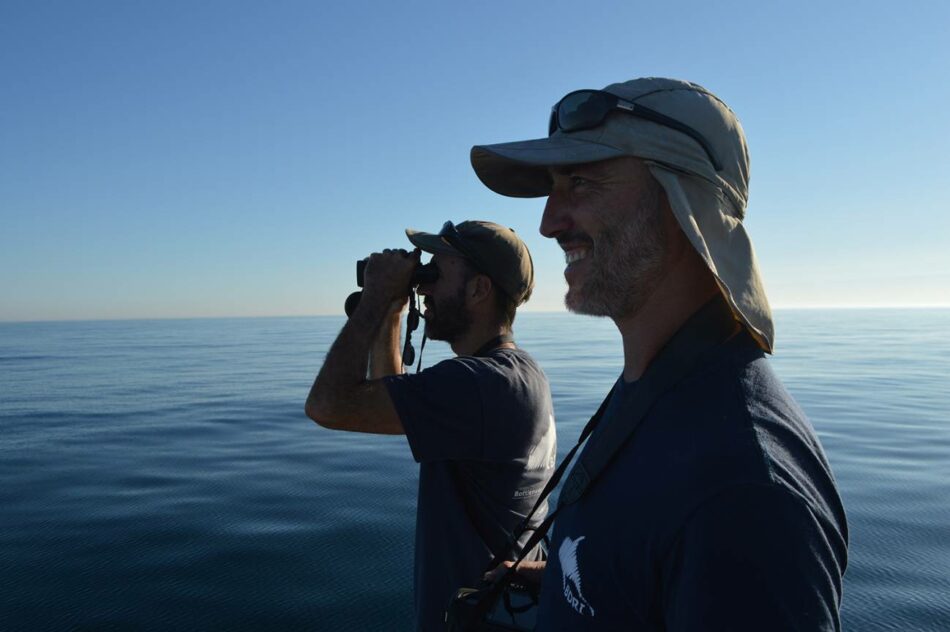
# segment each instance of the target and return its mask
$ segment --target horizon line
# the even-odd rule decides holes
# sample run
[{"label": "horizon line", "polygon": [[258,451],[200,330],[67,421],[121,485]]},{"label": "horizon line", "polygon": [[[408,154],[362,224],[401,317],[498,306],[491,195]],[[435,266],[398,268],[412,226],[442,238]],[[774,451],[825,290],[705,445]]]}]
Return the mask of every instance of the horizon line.
[{"label": "horizon line", "polygon": [[[91,317],[87,318],[44,318],[28,320],[0,319],[0,324],[62,323],[75,322],[113,322],[146,321],[203,320],[253,319],[330,318],[345,317],[344,313],[316,313],[312,314],[226,315],[172,316]],[[917,310],[950,309],[950,304],[917,304],[903,305],[785,305],[772,307],[774,311],[832,310],[836,311],[859,310]],[[525,310],[522,314],[572,314],[567,309],[559,310]],[[580,316],[587,316],[583,314],[576,314]]]}]

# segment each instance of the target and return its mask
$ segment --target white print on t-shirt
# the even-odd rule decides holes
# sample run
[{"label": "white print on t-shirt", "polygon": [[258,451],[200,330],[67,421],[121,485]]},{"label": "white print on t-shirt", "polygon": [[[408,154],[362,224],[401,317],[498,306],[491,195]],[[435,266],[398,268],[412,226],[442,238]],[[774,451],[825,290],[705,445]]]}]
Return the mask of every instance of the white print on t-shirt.
[{"label": "white print on t-shirt", "polygon": [[543,486],[539,486],[533,489],[528,488],[524,489],[517,489],[514,491],[513,498],[524,498],[540,494],[543,490]]},{"label": "white print on t-shirt", "polygon": [[541,470],[553,468],[556,462],[556,432],[554,416],[549,414],[549,423],[544,433],[529,454],[525,468],[530,471],[535,470]]},{"label": "white print on t-shirt", "polygon": [[558,554],[562,572],[563,594],[569,605],[579,614],[583,616],[589,615],[592,619],[595,615],[594,609],[583,596],[581,586],[581,577],[577,554],[577,547],[587,536],[582,536],[574,540],[566,536],[560,547]]}]

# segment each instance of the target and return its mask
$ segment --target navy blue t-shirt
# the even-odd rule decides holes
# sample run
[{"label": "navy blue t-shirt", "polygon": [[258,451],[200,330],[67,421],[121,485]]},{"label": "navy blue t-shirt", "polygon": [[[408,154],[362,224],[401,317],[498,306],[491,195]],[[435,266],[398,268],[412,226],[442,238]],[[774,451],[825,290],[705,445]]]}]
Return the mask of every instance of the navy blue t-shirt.
[{"label": "navy blue t-shirt", "polygon": [[[500,348],[483,357],[463,356],[444,361],[421,372],[388,377],[384,380],[406,433],[413,456],[420,464],[415,546],[414,597],[417,630],[444,630],[444,611],[458,588],[476,586],[494,553],[505,554],[509,534],[531,509],[553,470],[556,458],[556,439],[550,389],[545,375],[525,350]],[[539,523],[547,514],[546,506],[536,513],[532,523]],[[528,558],[537,559],[538,551]]]},{"label": "navy blue t-shirt", "polygon": [[[764,355],[744,332],[705,355],[698,368],[659,398],[602,474],[576,503],[564,507],[557,517],[543,583],[537,630],[769,630],[839,630],[839,609],[847,552],[847,524],[833,476],[811,424],[773,373]],[[637,384],[623,384],[622,378],[586,450],[608,425],[628,419]]]}]

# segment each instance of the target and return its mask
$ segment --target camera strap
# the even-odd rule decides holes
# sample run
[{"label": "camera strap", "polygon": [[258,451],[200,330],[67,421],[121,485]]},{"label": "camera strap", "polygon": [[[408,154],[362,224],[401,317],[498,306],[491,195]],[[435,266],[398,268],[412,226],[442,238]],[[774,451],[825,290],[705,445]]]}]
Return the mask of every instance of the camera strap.
[{"label": "camera strap", "polygon": [[[584,427],[578,440],[549,479],[539,496],[534,506],[511,534],[509,545],[511,552],[518,551],[517,543],[523,533],[534,530],[537,538],[532,537],[519,552],[517,562],[522,560],[546,534],[547,529],[557,511],[552,512],[546,519],[536,527],[531,527],[530,522],[537,510],[545,503],[547,498],[557,486],[571,462],[576,452],[591,434],[599,422],[616,387],[616,383],[604,399],[597,410]],[[486,568],[486,572],[492,569],[505,560],[496,556]]]},{"label": "camera strap", "polygon": [[[531,519],[560,481],[577,451],[594,430],[605,411],[612,394],[616,387],[616,383],[586,424],[577,442],[571,449],[547,482],[532,509],[509,536],[508,544],[505,551],[497,552],[492,550],[493,558],[484,571],[490,571],[509,558],[509,552],[516,556],[515,563],[490,584],[477,589],[479,596],[471,613],[474,621],[481,621],[499,597],[505,594],[508,586],[516,581],[517,575],[516,570],[518,565],[545,537],[560,507],[549,513],[537,527],[530,527]],[[518,547],[518,542],[523,534],[529,531],[534,531],[523,547]]]},{"label": "camera strap", "polygon": [[[600,421],[616,388],[616,383],[584,428],[578,441],[552,476],[531,511],[511,536],[515,543],[525,531],[533,531],[512,566],[487,589],[488,596],[500,594],[515,577],[517,567],[529,552],[544,538],[561,509],[578,501],[590,488],[633,434],[658,399],[697,367],[703,358],[737,334],[740,329],[728,304],[720,297],[709,302],[690,318],[656,355],[637,384],[630,407],[630,413],[614,420],[586,446],[568,477],[560,494],[557,507],[535,528],[529,527],[529,521],[556,486],[580,446],[589,437]],[[505,560],[495,558],[489,570]],[[494,598],[485,599],[485,612]]]},{"label": "camera strap", "polygon": [[422,356],[425,346],[427,339],[427,335],[424,331],[422,339],[420,346],[419,356],[416,367],[416,373],[419,373],[421,369]]}]

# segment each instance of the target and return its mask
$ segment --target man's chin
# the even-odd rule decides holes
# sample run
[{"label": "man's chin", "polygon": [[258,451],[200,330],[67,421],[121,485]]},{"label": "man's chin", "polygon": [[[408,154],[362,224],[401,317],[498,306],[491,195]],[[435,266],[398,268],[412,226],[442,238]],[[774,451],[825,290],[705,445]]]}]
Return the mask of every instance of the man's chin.
[{"label": "man's chin", "polygon": [[600,300],[590,296],[583,292],[581,288],[569,288],[564,299],[565,306],[570,312],[583,315],[598,316],[608,316],[609,312],[606,305]]},{"label": "man's chin", "polygon": [[437,324],[434,324],[430,321],[426,321],[425,331],[425,335],[429,340],[442,341],[451,343],[451,336],[447,336],[446,332],[440,330]]}]

